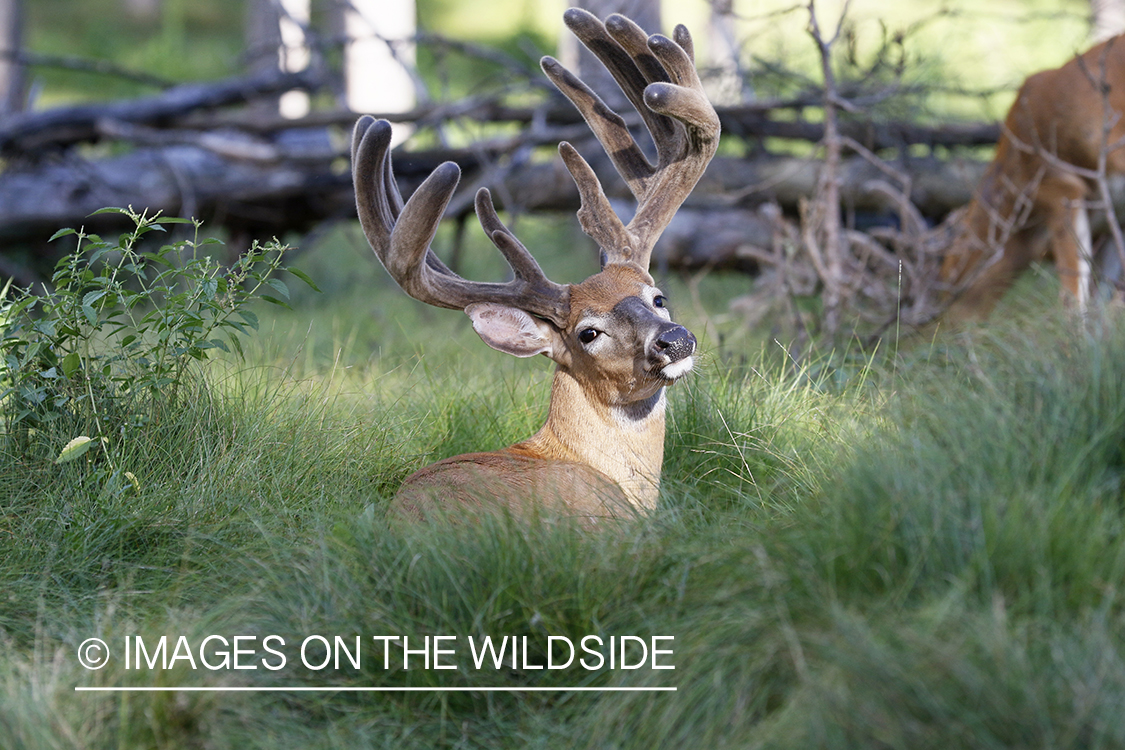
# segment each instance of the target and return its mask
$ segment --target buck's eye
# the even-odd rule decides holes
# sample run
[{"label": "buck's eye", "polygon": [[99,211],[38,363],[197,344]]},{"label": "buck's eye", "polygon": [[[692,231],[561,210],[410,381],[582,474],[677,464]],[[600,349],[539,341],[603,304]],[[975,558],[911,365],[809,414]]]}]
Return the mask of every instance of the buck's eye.
[{"label": "buck's eye", "polygon": [[665,308],[667,303],[667,299],[662,295],[656,295],[653,300],[653,306],[657,308]]},{"label": "buck's eye", "polygon": [[581,331],[578,335],[580,342],[584,344],[588,344],[595,340],[595,338],[599,335],[599,331],[593,328],[588,328]]}]

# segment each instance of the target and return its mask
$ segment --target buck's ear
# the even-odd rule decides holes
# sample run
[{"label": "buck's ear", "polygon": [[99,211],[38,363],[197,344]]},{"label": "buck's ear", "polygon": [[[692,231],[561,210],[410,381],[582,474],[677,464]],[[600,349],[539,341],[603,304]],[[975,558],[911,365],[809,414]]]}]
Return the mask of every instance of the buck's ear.
[{"label": "buck's ear", "polygon": [[545,354],[552,359],[561,350],[559,334],[551,325],[530,315],[521,309],[490,302],[472,304],[464,309],[471,319],[474,329],[486,344],[495,349],[519,357],[529,357],[539,354]]}]

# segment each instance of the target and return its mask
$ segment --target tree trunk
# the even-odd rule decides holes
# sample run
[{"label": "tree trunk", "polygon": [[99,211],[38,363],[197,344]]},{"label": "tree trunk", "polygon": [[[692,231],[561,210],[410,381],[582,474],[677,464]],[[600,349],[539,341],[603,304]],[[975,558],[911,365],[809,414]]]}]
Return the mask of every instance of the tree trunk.
[{"label": "tree trunk", "polygon": [[709,43],[708,65],[714,78],[709,87],[709,95],[715,105],[737,105],[754,99],[754,93],[743,71],[740,58],[741,48],[735,25],[735,17],[733,7],[733,0],[712,0],[708,31]]},{"label": "tree trunk", "polygon": [[[280,55],[280,68],[285,72],[298,72],[307,69],[311,62],[311,52],[305,35],[310,19],[310,0],[279,0],[282,11],[279,20],[279,29],[281,42]],[[301,90],[292,90],[281,95],[279,103],[279,111],[285,118],[294,119],[306,116],[310,109],[310,100],[308,92]]]},{"label": "tree trunk", "polygon": [[[344,103],[349,110],[358,113],[402,113],[410,111],[421,97],[425,100],[425,92],[416,73],[416,46],[413,40],[417,32],[415,4],[413,0],[353,0],[342,9],[342,27],[347,41],[344,50]],[[392,139],[393,147],[403,142],[413,133],[413,125],[395,122]]]},{"label": "tree trunk", "polygon": [[413,0],[353,0],[345,11],[345,30],[347,41],[345,52],[345,73],[347,106],[354,112],[406,112],[413,108],[418,98],[411,72],[415,64],[416,51],[413,39],[416,33],[416,14]]},{"label": "tree trunk", "polygon": [[123,0],[124,9],[132,18],[147,20],[151,21],[156,19],[160,16],[162,9],[162,0]]},{"label": "tree trunk", "polygon": [[22,0],[0,0],[0,119],[23,109],[24,99],[24,82],[23,67],[17,58],[22,48]]},{"label": "tree trunk", "polygon": [[[248,71],[251,75],[265,75],[279,68],[279,52],[282,42],[279,11],[272,0],[248,0],[246,7],[245,38],[245,58]],[[279,98],[259,100],[251,104],[250,108],[255,116],[271,117],[277,114]]]}]

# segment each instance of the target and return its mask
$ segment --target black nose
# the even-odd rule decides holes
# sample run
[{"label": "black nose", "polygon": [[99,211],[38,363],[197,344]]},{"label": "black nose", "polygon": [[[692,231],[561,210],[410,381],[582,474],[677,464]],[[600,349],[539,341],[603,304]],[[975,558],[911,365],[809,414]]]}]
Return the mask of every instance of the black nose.
[{"label": "black nose", "polygon": [[693,334],[681,325],[676,325],[661,332],[657,337],[654,343],[655,351],[669,358],[669,362],[676,362],[692,354],[696,346],[696,340]]}]

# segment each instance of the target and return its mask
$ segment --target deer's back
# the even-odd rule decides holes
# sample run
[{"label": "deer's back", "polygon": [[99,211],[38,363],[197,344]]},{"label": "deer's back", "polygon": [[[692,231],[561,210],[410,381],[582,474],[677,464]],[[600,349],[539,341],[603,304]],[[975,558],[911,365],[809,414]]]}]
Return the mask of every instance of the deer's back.
[{"label": "deer's back", "polygon": [[[1119,115],[1125,111],[1125,37],[1116,37],[1089,50],[1058,68],[1039,72],[1029,76],[1021,87],[1007,117],[1000,147],[1008,147],[1010,156],[1028,161],[1027,170],[1055,167],[1027,149],[1040,149],[1056,156],[1062,162],[1086,169],[1095,169],[1103,143],[1103,131],[1108,116],[1111,127],[1107,140],[1111,145],[1125,133],[1125,123]],[[1108,154],[1111,170],[1125,169],[1125,157],[1116,149]],[[1017,147],[1007,142],[1011,133],[1022,141]],[[1103,83],[1109,86],[1103,97],[1101,87]]]},{"label": "deer's back", "polygon": [[619,485],[600,472],[585,464],[568,461],[530,457],[510,450],[465,454],[443,460],[420,470],[406,479],[394,499],[396,511],[418,518],[439,514],[450,516],[466,511],[506,509],[517,515],[540,512],[579,518],[584,525],[596,524],[600,519],[625,518],[635,515],[636,511]]}]

